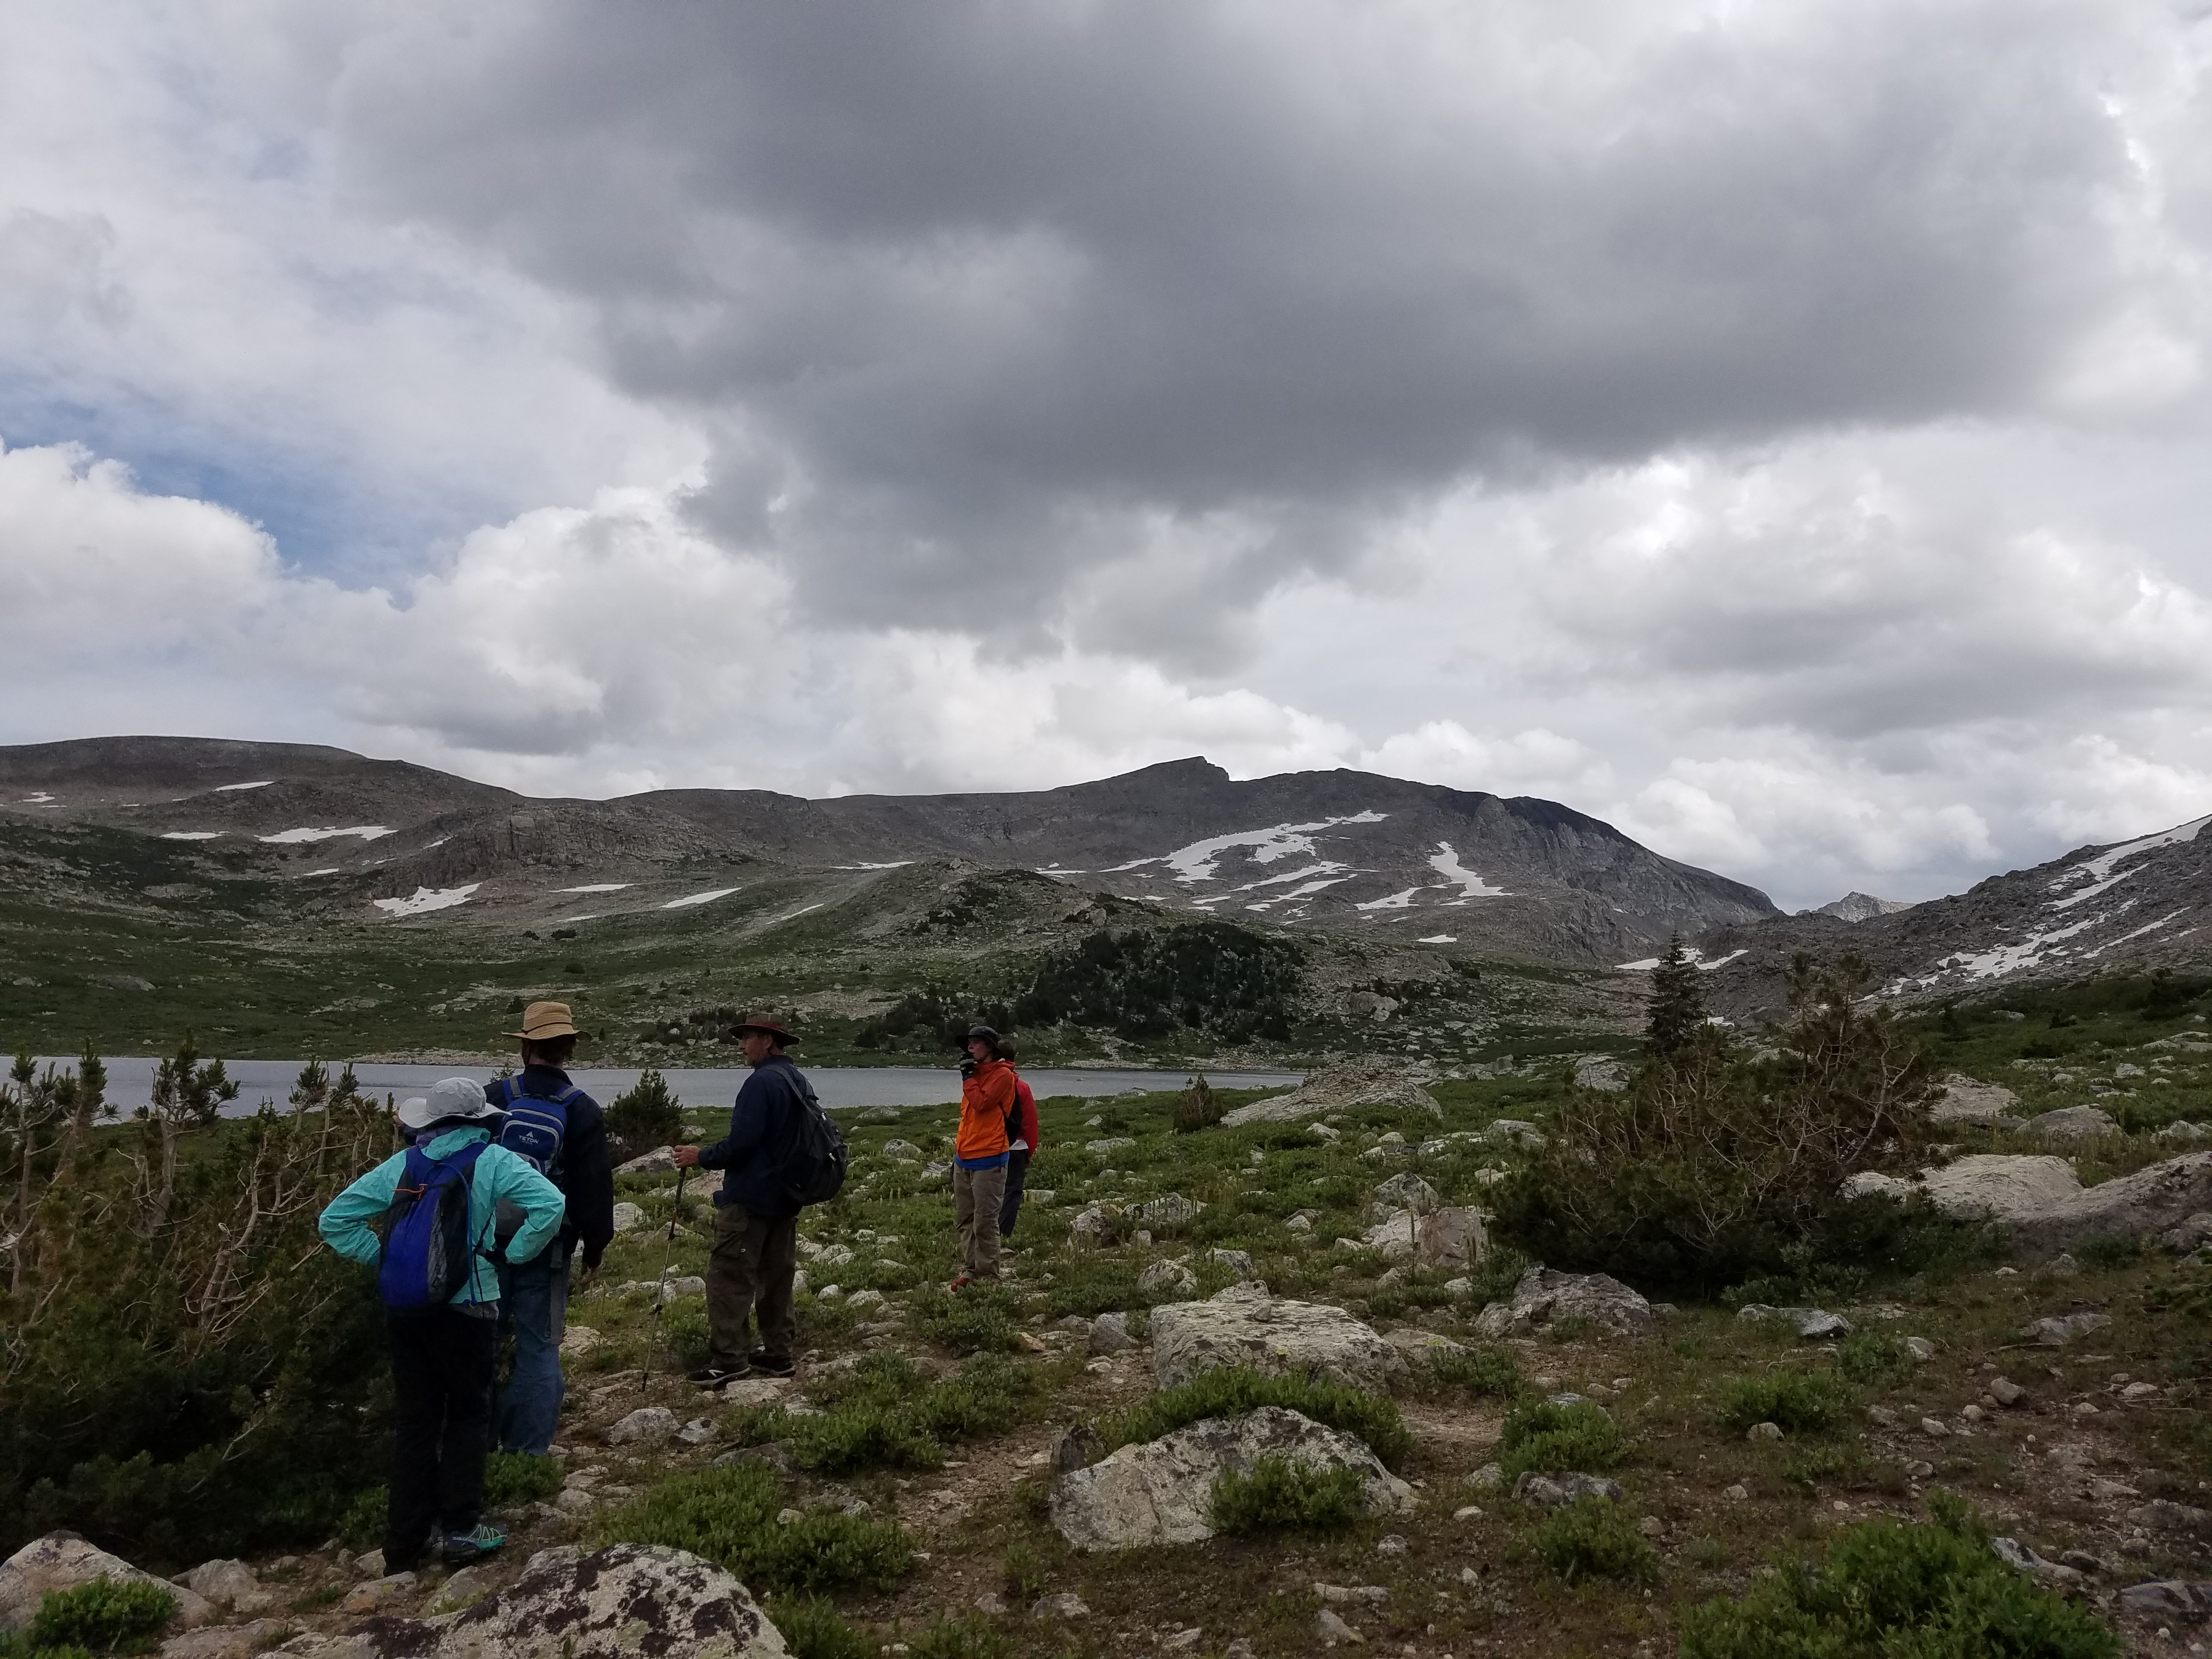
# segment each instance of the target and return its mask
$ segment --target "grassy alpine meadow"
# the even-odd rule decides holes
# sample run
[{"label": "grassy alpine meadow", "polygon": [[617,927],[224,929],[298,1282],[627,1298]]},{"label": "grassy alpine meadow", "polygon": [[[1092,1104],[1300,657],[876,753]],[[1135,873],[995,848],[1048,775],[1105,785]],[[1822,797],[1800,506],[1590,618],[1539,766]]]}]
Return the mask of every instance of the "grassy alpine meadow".
[{"label": "grassy alpine meadow", "polygon": [[[1778,1246],[1749,1278],[1704,1288],[1691,1270],[1635,1283],[1655,1304],[1649,1330],[1621,1337],[1577,1319],[1502,1335],[1477,1328],[1485,1305],[1509,1296],[1531,1255],[1496,1217],[1482,1261],[1430,1269],[1386,1260],[1364,1243],[1380,1183],[1410,1172],[1447,1204],[1482,1204],[1538,1168],[1593,1102],[1569,1066],[1542,1060],[1432,1086],[1440,1113],[1377,1104],[1231,1128],[1180,1105],[1181,1091],[1040,1102],[1043,1142],[1000,1283],[956,1291],[950,1107],[840,1112],[853,1157],[845,1190],[802,1218],[799,1376],[702,1395],[681,1376],[704,1352],[710,1191],[669,1170],[618,1177],[636,1218],[568,1307],[568,1396],[551,1467],[503,1471],[498,1492],[515,1542],[485,1575],[504,1583],[538,1547],[631,1540],[691,1547],[759,1578],[801,1652],[848,1658],[887,1648],[1018,1655],[1315,1653],[1326,1610],[1377,1650],[1410,1655],[1879,1653],[1899,1618],[1943,1627],[1946,1655],[2181,1653],[2203,1633],[2176,1613],[2138,1617],[2114,1598],[2132,1583],[2206,1577],[2212,1537],[2212,1268],[2154,1244],[2025,1261],[1984,1229],[1929,1224],[1823,1232],[1862,1251],[1815,1258]],[[15,1533],[70,1526],[164,1574],[214,1547],[246,1556],[301,1630],[341,1630],[380,1471],[383,1411],[373,1337],[337,1314],[360,1306],[360,1280],[312,1251],[318,1323],[246,1321],[221,1352],[176,1320],[138,1334],[165,1364],[110,1401],[106,1443],[60,1461],[33,1442],[78,1407],[57,1380],[131,1336],[7,1309],[30,1339],[4,1376]],[[1221,1484],[1217,1535],[1201,1543],[1091,1553],[1070,1547],[1051,1521],[1055,1468],[1260,1404],[1290,1407],[1364,1442],[1415,1496],[1412,1513],[1366,1514],[1331,1479],[1270,1463]],[[1931,1077],[1959,1069],[2015,1090],[2023,1107],[2106,1102],[2114,1133],[2074,1152],[2086,1177],[2173,1155],[2157,1131],[2204,1110],[2197,1023],[2187,1001],[2147,1018],[2137,1003],[1998,1018],[1966,1011],[1914,1020]],[[1158,1305],[1211,1296],[1252,1276],[1277,1297],[1330,1304],[1399,1342],[1441,1341],[1385,1392],[1232,1366],[1156,1389],[1148,1322]],[[227,1503],[246,1512],[258,1480],[281,1501],[225,1534],[203,1496],[246,1426],[319,1446],[310,1385],[334,1389],[354,1432],[286,1486],[258,1463]],[[184,1137],[189,1224],[216,1230],[253,1129],[231,1121]],[[146,1125],[94,1128],[62,1190],[131,1192]],[[1513,1495],[1521,1474],[1587,1474],[1620,1491],[1546,1509]],[[1850,1327],[1822,1341],[1740,1311],[1747,1302],[1821,1307]],[[177,1392],[224,1407],[198,1443],[144,1400]],[[1954,1150],[2027,1148],[2024,1130],[1944,1126]],[[2065,1343],[2038,1340],[2037,1319],[2098,1314]],[[374,1103],[344,1109],[365,1156],[380,1132]],[[2043,1580],[2003,1565],[1996,1539],[2051,1564]],[[1070,1224],[1094,1205],[1119,1221],[1079,1243]],[[670,1416],[641,1439],[613,1431],[647,1407]],[[711,1140],[722,1115],[689,1110],[684,1133]],[[132,1255],[129,1271],[159,1285],[162,1262]],[[1264,1097],[1219,1090],[1219,1112]]]}]

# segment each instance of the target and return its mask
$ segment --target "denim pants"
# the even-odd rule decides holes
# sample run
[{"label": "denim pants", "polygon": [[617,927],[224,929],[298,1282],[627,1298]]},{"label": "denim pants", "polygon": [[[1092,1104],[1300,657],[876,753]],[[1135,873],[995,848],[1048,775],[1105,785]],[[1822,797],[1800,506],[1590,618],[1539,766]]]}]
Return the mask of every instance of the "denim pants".
[{"label": "denim pants", "polygon": [[569,1253],[556,1243],[531,1262],[500,1267],[502,1323],[514,1333],[514,1346],[511,1375],[495,1414],[495,1446],[505,1452],[545,1455],[556,1431],[565,1390],[559,1352],[564,1332],[569,1277]]}]

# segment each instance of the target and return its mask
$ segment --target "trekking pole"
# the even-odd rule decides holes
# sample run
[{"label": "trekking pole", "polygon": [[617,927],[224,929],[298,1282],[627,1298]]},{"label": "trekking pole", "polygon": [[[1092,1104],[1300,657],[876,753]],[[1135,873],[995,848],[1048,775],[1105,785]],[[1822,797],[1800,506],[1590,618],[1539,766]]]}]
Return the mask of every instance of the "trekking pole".
[{"label": "trekking pole", "polygon": [[644,1391],[649,1379],[652,1353],[659,1340],[660,1322],[665,1297],[666,1281],[672,1259],[672,1250],[680,1215],[684,1188],[689,1171],[687,1167],[679,1167],[678,1180],[665,1238],[663,1266],[655,1286],[655,1298],[652,1311],[651,1337],[641,1372],[641,1393]]}]

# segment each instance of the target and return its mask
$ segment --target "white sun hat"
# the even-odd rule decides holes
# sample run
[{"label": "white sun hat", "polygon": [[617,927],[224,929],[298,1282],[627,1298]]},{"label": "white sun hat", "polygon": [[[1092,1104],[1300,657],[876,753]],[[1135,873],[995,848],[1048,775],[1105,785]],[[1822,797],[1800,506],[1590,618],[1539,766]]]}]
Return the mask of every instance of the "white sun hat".
[{"label": "white sun hat", "polygon": [[411,1130],[420,1130],[442,1121],[481,1119],[498,1116],[501,1113],[485,1097],[483,1085],[469,1077],[450,1077],[435,1083],[427,1097],[411,1098],[402,1103],[397,1112],[400,1124]]}]

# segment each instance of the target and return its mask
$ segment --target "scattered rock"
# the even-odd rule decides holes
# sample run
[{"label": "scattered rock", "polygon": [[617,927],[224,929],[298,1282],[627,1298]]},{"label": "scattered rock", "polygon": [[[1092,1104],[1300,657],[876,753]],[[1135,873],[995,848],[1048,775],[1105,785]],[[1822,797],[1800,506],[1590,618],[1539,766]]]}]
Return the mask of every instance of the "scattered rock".
[{"label": "scattered rock", "polygon": [[1987,1125],[2015,1114],[2020,1104],[2018,1095],[2000,1085],[1982,1082],[1954,1072],[1944,1079],[1943,1090],[1929,1109],[1929,1119],[1935,1123]]},{"label": "scattered rock", "polygon": [[207,1599],[191,1589],[168,1583],[68,1532],[55,1532],[28,1542],[0,1565],[0,1635],[21,1630],[31,1621],[46,1592],[69,1589],[103,1576],[115,1581],[149,1583],[168,1590],[179,1603],[174,1622],[179,1628],[193,1628],[215,1623],[216,1613]]},{"label": "scattered rock", "polygon": [[1115,1311],[1100,1315],[1088,1324],[1088,1351],[1095,1355],[1105,1355],[1124,1352],[1137,1346],[1128,1329],[1128,1314],[1125,1311]]},{"label": "scattered rock", "polygon": [[1088,1618],[1091,1609],[1074,1592],[1064,1591],[1048,1595],[1033,1603],[1030,1609],[1030,1617],[1039,1620],[1050,1619],[1073,1620]]},{"label": "scattered rock", "polygon": [[1440,1120],[1443,1109],[1424,1085],[1433,1075],[1426,1066],[1412,1065],[1381,1055],[1365,1055],[1322,1067],[1309,1075],[1301,1087],[1288,1093],[1235,1109],[1222,1118],[1224,1127],[1255,1122],[1292,1122],[1342,1109],[1369,1105],[1391,1105],[1424,1112]]},{"label": "scattered rock", "polygon": [[1731,1485],[1723,1489],[1723,1497],[1733,1501],[1745,1501],[1749,1498],[1749,1492],[1746,1486],[1739,1483]]},{"label": "scattered rock", "polygon": [[615,1174],[646,1174],[672,1171],[676,1168],[672,1146],[664,1146],[651,1150],[616,1167]]},{"label": "scattered rock", "polygon": [[1133,1149],[1138,1142],[1132,1137],[1108,1137],[1089,1141],[1085,1144],[1085,1150],[1096,1155],[1104,1155],[1124,1150]]},{"label": "scattered rock", "polygon": [[2164,1247],[2178,1254],[2190,1254],[2212,1243],[2212,1211],[2190,1216],[2161,1235],[2160,1241]]},{"label": "scattered rock", "polygon": [[1317,1611],[1316,1617],[1316,1632],[1325,1645],[1334,1645],[1338,1644],[1364,1644],[1366,1639],[1331,1608],[1325,1607]]},{"label": "scattered rock", "polygon": [[899,1108],[888,1105],[878,1105],[865,1109],[857,1115],[855,1121],[860,1124],[870,1125],[890,1124],[899,1121],[902,1115]]},{"label": "scattered rock", "polygon": [[1097,1248],[1110,1246],[1118,1242],[1124,1231],[1122,1213],[1116,1206],[1094,1202],[1085,1206],[1069,1223],[1068,1239],[1072,1244]]},{"label": "scattered rock", "polygon": [[1202,1626],[1190,1626],[1162,1638],[1159,1645],[1164,1651],[1182,1651],[1197,1644],[1203,1634]]},{"label": "scattered rock", "polygon": [[1934,1343],[1923,1337],[1914,1335],[1905,1337],[1904,1343],[1908,1353],[1916,1362],[1924,1363],[1933,1358],[1936,1351]]},{"label": "scattered rock", "polygon": [[902,1139],[895,1138],[886,1141],[880,1150],[882,1158],[900,1162],[918,1162],[923,1156],[923,1150],[919,1146]]},{"label": "scattered rock", "polygon": [[1206,1254],[1209,1261],[1231,1271],[1239,1280],[1250,1281],[1258,1279],[1258,1270],[1249,1253],[1237,1249],[1217,1247],[1209,1249]]},{"label": "scattered rock", "polygon": [[1191,1296],[1198,1290],[1198,1281],[1194,1273],[1181,1261],[1160,1261],[1148,1265],[1139,1276],[1138,1289],[1149,1295]]},{"label": "scattered rock", "polygon": [[352,1561],[353,1568],[363,1577],[374,1578],[385,1576],[385,1553],[380,1548],[357,1555]]},{"label": "scattered rock", "polygon": [[2168,1616],[2192,1619],[2212,1612],[2212,1581],[2154,1581],[2124,1588],[2118,1592],[2118,1601],[2124,1611],[2148,1616]]},{"label": "scattered rock", "polygon": [[159,1659],[246,1659],[267,1648],[289,1627],[276,1620],[258,1619],[244,1625],[208,1626],[163,1639],[158,1650]]},{"label": "scattered rock", "polygon": [[824,1268],[840,1267],[850,1265],[854,1259],[854,1254],[850,1247],[841,1243],[830,1243],[818,1248],[810,1258],[814,1266]]},{"label": "scattered rock", "polygon": [[[1374,1188],[1370,1197],[1385,1212],[1409,1211],[1417,1215],[1426,1215],[1443,1206],[1443,1199],[1437,1190],[1421,1177],[1409,1171],[1389,1177]],[[1370,1218],[1382,1219],[1381,1214]]]},{"label": "scattered rock", "polygon": [[1462,1506],[1454,1510],[1452,1518],[1456,1522],[1481,1517],[1485,1512],[1478,1506],[1469,1504]]},{"label": "scattered rock", "polygon": [[773,1403],[792,1388],[793,1378],[747,1377],[725,1385],[717,1394],[716,1399],[722,1406],[747,1407]]},{"label": "scattered rock", "polygon": [[368,1613],[386,1606],[413,1589],[418,1581],[415,1571],[404,1571],[357,1583],[348,1591],[338,1604],[341,1613],[355,1615]]},{"label": "scattered rock", "polygon": [[687,1421],[677,1432],[677,1439],[688,1445],[703,1444],[713,1437],[714,1430],[710,1420],[702,1417]]},{"label": "scattered rock", "polygon": [[2018,1406],[2031,1398],[2029,1391],[2001,1375],[1990,1379],[1986,1386],[1986,1392],[2002,1406],[2010,1407]]},{"label": "scattered rock", "polygon": [[683,1653],[701,1659],[784,1659],[783,1638],[735,1576],[698,1557],[665,1547],[619,1543],[589,1554],[573,1549],[546,1551],[532,1557],[520,1579],[444,1620],[388,1620],[376,1628],[378,1649],[384,1653],[425,1656],[425,1659],[525,1659],[525,1656],[565,1656],[567,1659],[633,1659],[638,1655]]},{"label": "scattered rock", "polygon": [[1311,1587],[1314,1593],[1326,1604],[1339,1605],[1362,1603],[1380,1606],[1389,1602],[1389,1592],[1387,1587],[1378,1585],[1339,1586],[1316,1581]]},{"label": "scattered rock", "polygon": [[1747,1431],[1747,1440],[1753,1442],[1778,1442],[1784,1437],[1779,1425],[1771,1421],[1764,1421],[1753,1425]]},{"label": "scattered rock", "polygon": [[568,1327],[560,1345],[560,1352],[563,1356],[576,1357],[588,1353],[603,1343],[605,1339],[601,1332],[591,1327],[580,1325]]},{"label": "scattered rock", "polygon": [[1364,1507],[1375,1513],[1408,1511],[1416,1502],[1410,1488],[1389,1473],[1362,1441],[1291,1411],[1269,1406],[1233,1417],[1200,1419],[1155,1441],[1121,1447],[1097,1462],[1060,1476],[1051,1492],[1050,1512],[1054,1525],[1070,1545],[1082,1550],[1119,1549],[1148,1545],[1194,1543],[1213,1536],[1211,1492],[1224,1472],[1248,1473],[1260,1458],[1273,1455],[1310,1468],[1350,1468],[1360,1474]]},{"label": "scattered rock", "polygon": [[2063,1346],[2077,1336],[2094,1330],[2110,1322],[2107,1315],[2093,1311],[2085,1311],[2068,1316],[2047,1317],[2035,1321],[2028,1328],[2036,1341],[2045,1346]]},{"label": "scattered rock", "polygon": [[2154,1134],[2153,1139],[2165,1144],[2182,1146],[2203,1145],[2207,1139],[2212,1139],[2212,1128],[2185,1120],[2179,1120],[2162,1127]]},{"label": "scattered rock", "polygon": [[1409,1361],[1417,1365],[1433,1365],[1438,1362],[1458,1358],[1468,1354],[1466,1347],[1441,1335],[1414,1327],[1404,1326],[1393,1328],[1384,1338],[1402,1352]]},{"label": "scattered rock", "polygon": [[1502,1466],[1495,1462],[1482,1465],[1471,1473],[1468,1479],[1468,1485],[1479,1491],[1494,1491],[1501,1489],[1504,1484]]},{"label": "scattered rock", "polygon": [[264,1590],[253,1571],[242,1561],[232,1559],[208,1560],[181,1577],[180,1583],[212,1602],[230,1607],[234,1612],[249,1613],[261,1611],[271,1605],[274,1599]]},{"label": "scattered rock", "polygon": [[1286,1231],[1298,1234],[1310,1234],[1312,1230],[1313,1217],[1309,1212],[1302,1211],[1294,1213],[1286,1218],[1284,1224]]},{"label": "scattered rock", "polygon": [[1404,1555],[1408,1548],[1407,1541],[1402,1534],[1390,1534],[1378,1540],[1375,1547],[1375,1553],[1388,1556]]},{"label": "scattered rock", "polygon": [[2126,1511],[2127,1518],[2139,1525],[2168,1530],[2198,1532],[2212,1522],[2212,1513],[2203,1509],[2162,1499],[2154,1499]]},{"label": "scattered rock", "polygon": [[1176,1231],[1195,1220],[1205,1206],[1178,1194],[1170,1193],[1137,1206],[1135,1213],[1138,1220],[1148,1228],[1164,1232]]},{"label": "scattered rock", "polygon": [[636,1204],[626,1201],[617,1203],[613,1207],[612,1215],[614,1229],[617,1233],[628,1233],[643,1225],[646,1218],[643,1209]]},{"label": "scattered rock", "polygon": [[493,1591],[484,1567],[469,1566],[456,1571],[439,1586],[428,1602],[428,1612],[434,1615],[459,1611],[473,1604]]},{"label": "scattered rock", "polygon": [[1078,1423],[1064,1431],[1054,1446],[1050,1460],[1055,1477],[1087,1467],[1096,1460],[1103,1446],[1096,1431],[1086,1424]]},{"label": "scattered rock", "polygon": [[1990,1540],[1992,1552],[2008,1565],[2052,1588],[2065,1590],[2077,1589],[2084,1584],[2085,1575],[2075,1568],[2047,1559],[2011,1538],[1999,1537]]},{"label": "scattered rock", "polygon": [[1605,1274],[1576,1275],[1534,1266],[1521,1275],[1509,1301],[1490,1304],[1477,1319],[1477,1330],[1486,1338],[1529,1334],[1564,1318],[1582,1318],[1619,1337],[1641,1335],[1649,1331],[1653,1316],[1648,1302],[1631,1288]]},{"label": "scattered rock", "polygon": [[883,1291],[871,1288],[865,1288],[851,1292],[846,1299],[847,1307],[857,1313],[884,1305],[887,1298]]},{"label": "scattered rock", "polygon": [[1853,1327],[1842,1316],[1822,1310],[1796,1307],[1779,1308],[1751,1303],[1740,1309],[1739,1318],[1755,1321],[1777,1321],[1791,1326],[1803,1340],[1819,1340],[1848,1334]]},{"label": "scattered rock", "polygon": [[2118,1133],[2120,1127],[2114,1119],[2100,1109],[2084,1105],[2061,1109],[2039,1115],[2027,1122],[2027,1133],[2048,1139],[2076,1140],[2095,1139]]},{"label": "scattered rock", "polygon": [[1269,1297],[1259,1285],[1236,1285],[1206,1300],[1171,1304],[1152,1310],[1150,1326],[1157,1387],[1175,1387],[1205,1370],[1225,1365],[1248,1366],[1267,1373],[1309,1372],[1351,1386],[1380,1389],[1405,1374],[1405,1361],[1394,1346],[1340,1308]]},{"label": "scattered rock", "polygon": [[1519,1501],[1539,1507],[1553,1508],[1567,1506],[1584,1498],[1596,1498],[1617,1503],[1624,1498],[1621,1487],[1612,1480],[1581,1473],[1563,1472],[1548,1474],[1525,1473],[1516,1480],[1512,1495]]},{"label": "scattered rock", "polygon": [[1880,1427],[1886,1429],[1895,1429],[1900,1421],[1898,1414],[1893,1408],[1879,1404],[1867,1406],[1866,1413],[1868,1419]]},{"label": "scattered rock", "polygon": [[678,1425],[675,1413],[665,1407],[646,1407],[631,1412],[607,1429],[605,1435],[606,1444],[614,1445],[662,1441],[671,1437],[677,1432]]}]

